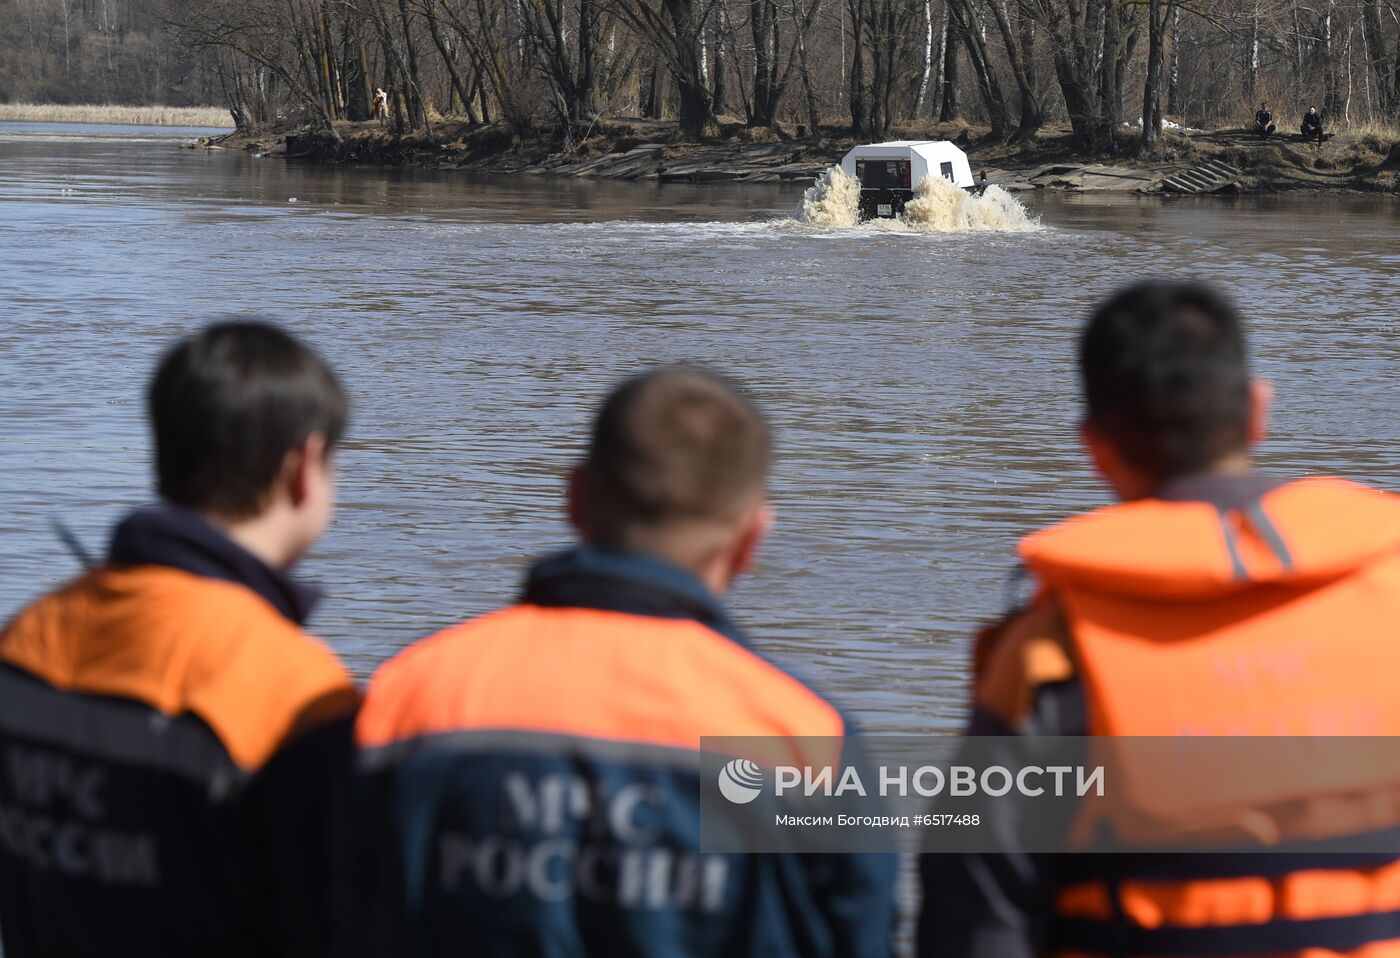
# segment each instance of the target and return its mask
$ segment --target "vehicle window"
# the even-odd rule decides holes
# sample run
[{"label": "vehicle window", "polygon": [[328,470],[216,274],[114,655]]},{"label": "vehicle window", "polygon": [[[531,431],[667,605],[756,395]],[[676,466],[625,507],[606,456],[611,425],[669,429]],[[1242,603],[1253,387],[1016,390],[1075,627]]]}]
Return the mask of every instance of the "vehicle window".
[{"label": "vehicle window", "polygon": [[950,181],[955,181],[955,176],[952,162],[942,162],[940,166],[941,175]]},{"label": "vehicle window", "polygon": [[864,189],[909,189],[911,176],[910,161],[904,160],[857,160],[856,165],[857,178]]}]

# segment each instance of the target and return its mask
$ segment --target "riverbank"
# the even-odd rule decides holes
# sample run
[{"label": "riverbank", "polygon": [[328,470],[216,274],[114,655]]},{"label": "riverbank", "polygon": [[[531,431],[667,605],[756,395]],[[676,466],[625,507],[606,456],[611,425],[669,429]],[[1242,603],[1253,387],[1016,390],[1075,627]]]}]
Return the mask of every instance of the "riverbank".
[{"label": "riverbank", "polygon": [[233,122],[229,110],[219,107],[186,107],[9,103],[0,103],[0,121],[135,125],[233,128]]},{"label": "riverbank", "polygon": [[[320,163],[466,170],[480,172],[666,181],[810,182],[858,142],[846,130],[825,129],[819,146],[806,137],[747,127],[740,123],[720,124],[715,135],[698,142],[683,138],[672,122],[640,119],[601,119],[575,138],[553,129],[518,131],[501,124],[480,127],[445,118],[435,123],[432,138],[420,131],[397,137],[375,122],[338,124],[335,137],[323,131],[241,131],[200,141],[207,148],[238,149]],[[1343,131],[1323,144],[1304,144],[1298,137],[1276,136],[1266,141],[1240,130],[1165,131],[1162,151],[1150,157],[1135,155],[1134,132],[1125,130],[1125,148],[1103,157],[1088,157],[1076,151],[1067,128],[1047,128],[1028,145],[985,144],[983,130],[950,124],[928,124],[896,131],[892,138],[955,140],[965,148],[975,171],[986,171],[988,180],[1013,191],[1046,190],[1087,192],[1190,193],[1218,192],[1249,193],[1295,190],[1336,190],[1400,193],[1400,134],[1384,130]]]}]

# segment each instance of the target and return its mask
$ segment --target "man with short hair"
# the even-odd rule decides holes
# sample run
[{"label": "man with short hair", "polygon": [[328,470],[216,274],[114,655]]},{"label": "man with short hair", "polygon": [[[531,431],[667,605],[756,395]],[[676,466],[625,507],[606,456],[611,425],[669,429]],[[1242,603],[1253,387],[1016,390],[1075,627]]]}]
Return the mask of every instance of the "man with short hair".
[{"label": "man with short hair", "polygon": [[1272,113],[1266,103],[1261,103],[1255,117],[1255,132],[1263,138],[1267,138],[1277,130]]},{"label": "man with short hair", "polygon": [[1301,132],[1304,141],[1314,140],[1319,144],[1323,142],[1325,137],[1322,117],[1315,106],[1310,106],[1301,123]]},{"label": "man with short hair", "polygon": [[[1047,955],[1244,955],[1393,954],[1400,950],[1400,849],[1395,840],[1398,784],[1382,764],[1355,768],[1340,787],[1302,761],[1267,765],[1261,778],[1230,772],[1283,736],[1397,736],[1400,712],[1394,676],[1400,668],[1400,497],[1337,479],[1276,480],[1252,468],[1249,451],[1264,435],[1271,388],[1248,374],[1242,324],[1226,299],[1202,286],[1158,281],[1126,289],[1097,308],[1080,339],[1079,361],[1086,407],[1081,433],[1090,459],[1120,502],[1070,519],[1023,539],[1019,552],[1040,587],[1034,599],[978,637],[970,733],[988,750],[1014,749],[1015,737],[1122,736],[1118,754],[1165,736],[1234,737],[1234,761],[1181,782],[1151,776],[1132,782],[1108,772],[1108,801],[1076,800],[1067,821],[1043,798],[991,803],[1007,831],[1006,853],[924,855],[919,954],[963,958],[1028,958]],[[1028,849],[1029,823],[1063,823],[1063,842]]]},{"label": "man with short hair", "polygon": [[323,955],[329,903],[322,904],[331,831],[328,789],[349,754],[349,732],[358,694],[334,655],[302,630],[315,594],[284,571],[322,534],[330,519],[333,489],[332,450],[343,431],[348,407],[337,379],[313,352],[281,330],[256,322],[217,324],[175,346],[162,360],[148,394],[158,486],[165,505],[132,513],[117,525],[106,562],[22,611],[0,634],[0,929],[7,958]]},{"label": "man with short hair", "polygon": [[625,382],[602,405],[586,459],[569,477],[568,516],[584,543],[531,569],[519,604],[441,632],[392,659],[374,678],[356,726],[365,804],[357,820],[363,883],[350,942],[376,955],[609,956],[773,956],[855,958],[889,954],[893,920],[892,855],[710,855],[700,849],[701,736],[849,737],[849,723],[829,702],[752,649],[718,599],[750,564],[773,518],[764,492],[771,444],[764,418],[732,385],[703,370],[667,367]]}]

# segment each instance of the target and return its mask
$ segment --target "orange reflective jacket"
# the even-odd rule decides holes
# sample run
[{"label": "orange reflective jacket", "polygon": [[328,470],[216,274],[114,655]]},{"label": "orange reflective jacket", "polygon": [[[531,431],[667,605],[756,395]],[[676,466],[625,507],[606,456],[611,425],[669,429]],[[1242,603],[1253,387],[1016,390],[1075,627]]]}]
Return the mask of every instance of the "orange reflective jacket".
[{"label": "orange reflective jacket", "polygon": [[[1173,763],[1165,750],[1117,745],[1121,786],[1104,800],[1086,804],[1074,835],[1082,848],[1104,834],[1164,853],[1074,856],[1057,898],[1055,940],[1065,954],[1176,955],[1321,954],[1400,955],[1400,849],[1400,767],[1379,737],[1400,736],[1400,498],[1339,480],[1315,479],[1283,485],[1242,509],[1223,511],[1203,502],[1137,501],[1080,516],[1025,539],[1020,553],[1063,612],[1090,733],[1101,736],[1356,736],[1326,766],[1280,762],[1282,746],[1243,747],[1241,764],[1210,776]],[[1172,855],[1172,847],[1212,848],[1278,847],[1278,853]],[[1350,857],[1329,852],[1340,841],[1353,851]]]},{"label": "orange reflective jacket", "polygon": [[[0,634],[0,923],[6,954],[18,958],[139,954],[148,956],[308,954],[283,918],[312,894],[272,864],[311,848],[311,831],[327,813],[320,801],[310,821],[266,791],[266,772],[290,740],[353,713],[358,694],[333,655],[249,587],[155,564],[97,570],[26,608]],[[300,847],[273,840],[263,820],[282,819]],[[293,796],[311,789],[299,778]]]},{"label": "orange reflective jacket", "polygon": [[831,705],[797,680],[706,625],[687,619],[667,619],[586,608],[555,608],[521,605],[457,626],[419,644],[380,668],[357,724],[356,737],[361,748],[377,748],[425,736],[464,731],[512,729],[591,739],[699,750],[703,735],[794,737],[843,735],[843,719]]},{"label": "orange reflective jacket", "polygon": [[747,737],[766,755],[782,750],[784,764],[826,764],[805,754],[852,737],[847,721],[825,698],[750,648],[715,597],[694,576],[656,559],[615,549],[583,547],[542,562],[531,571],[522,603],[441,632],[401,653],[377,672],[356,725],[363,809],[355,859],[371,864],[361,875],[362,929],[352,937],[376,955],[417,956],[488,954],[501,958],[572,958],[583,955],[689,958],[759,955],[779,958],[885,958],[893,916],[893,856],[708,853],[701,840],[702,736]]}]

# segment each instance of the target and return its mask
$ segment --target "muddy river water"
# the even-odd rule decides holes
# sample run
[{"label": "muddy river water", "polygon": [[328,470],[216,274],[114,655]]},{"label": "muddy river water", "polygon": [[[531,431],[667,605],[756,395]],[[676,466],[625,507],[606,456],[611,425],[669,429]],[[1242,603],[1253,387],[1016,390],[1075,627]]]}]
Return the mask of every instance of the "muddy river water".
[{"label": "muddy river water", "polygon": [[59,516],[95,551],[123,510],[151,499],[148,438],[142,417],[142,386],[162,345],[212,318],[235,313],[275,317],[315,341],[341,371],[355,402],[336,527],[301,567],[329,591],[313,623],[361,676],[414,637],[511,599],[529,558],[568,542],[561,509],[562,476],[579,453],[592,405],[615,379],[653,363],[687,359],[717,366],[750,385],[774,422],[780,453],[772,485],[779,520],[756,573],[734,591],[732,605],[758,645],[830,691],[875,730],[951,731],[964,715],[969,637],[979,621],[1001,611],[1017,536],[1106,497],[1077,450],[1073,337],[1087,307],[1113,287],[1145,275],[1197,276],[1224,286],[1247,311],[1258,372],[1274,381],[1279,396],[1263,465],[1281,474],[1338,472],[1400,490],[1400,203],[1372,198],[1308,195],[1252,199],[1023,196],[1040,228],[928,234],[819,229],[790,222],[802,190],[759,185],[670,186],[313,168],[248,155],[179,149],[193,131],[0,123],[0,617],[77,570],[49,526]]}]

